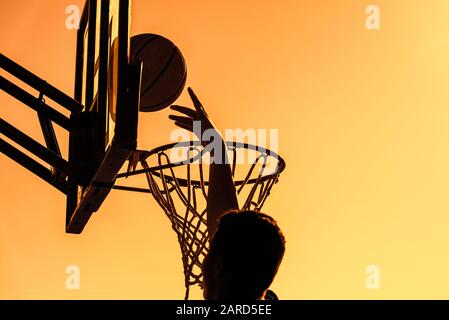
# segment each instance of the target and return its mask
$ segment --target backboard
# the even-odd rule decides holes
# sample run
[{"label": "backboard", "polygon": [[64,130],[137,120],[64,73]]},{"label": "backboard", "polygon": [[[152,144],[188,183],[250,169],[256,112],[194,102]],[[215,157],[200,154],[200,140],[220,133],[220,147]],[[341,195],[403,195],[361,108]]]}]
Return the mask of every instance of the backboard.
[{"label": "backboard", "polygon": [[77,36],[75,87],[75,99],[85,107],[81,113],[72,115],[71,121],[76,125],[70,133],[69,156],[69,163],[74,173],[73,178],[69,179],[69,190],[67,198],[66,225],[66,233],[81,233],[92,213],[98,210],[115,183],[116,175],[136,146],[140,80],[141,64],[131,64],[129,55],[130,29],[130,0],[87,0],[84,7]]}]

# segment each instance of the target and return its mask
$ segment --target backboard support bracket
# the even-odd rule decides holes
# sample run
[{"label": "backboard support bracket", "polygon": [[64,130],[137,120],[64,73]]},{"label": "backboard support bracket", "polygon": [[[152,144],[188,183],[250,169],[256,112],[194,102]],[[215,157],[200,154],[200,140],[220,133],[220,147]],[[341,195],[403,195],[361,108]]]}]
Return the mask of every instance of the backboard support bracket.
[{"label": "backboard support bracket", "polygon": [[16,162],[65,194],[67,194],[68,186],[65,176],[71,175],[71,169],[68,161],[62,158],[56,136],[54,132],[53,123],[54,122],[63,128],[69,131],[72,126],[71,120],[63,114],[49,106],[45,101],[44,96],[48,97],[61,106],[74,113],[78,113],[84,107],[73,99],[55,87],[38,77],[4,55],[0,53],[0,68],[39,92],[39,97],[35,97],[17,85],[0,75],[0,89],[36,112],[40,123],[46,146],[42,145],[34,139],[30,137],[0,117],[0,133],[18,145],[50,166],[49,169],[5,140],[0,138],[0,151]]},{"label": "backboard support bracket", "polygon": [[[70,97],[55,87],[0,53],[0,68],[14,77],[11,81],[0,75],[0,89],[36,112],[45,143],[44,145],[24,133],[11,124],[0,118],[0,151],[23,167],[65,194],[67,198],[65,232],[77,234],[81,233],[93,212],[97,211],[114,186],[117,174],[137,146],[137,132],[142,64],[129,56],[130,26],[130,0],[86,0],[77,35],[77,43],[74,98]],[[55,130],[54,123],[69,132],[69,145],[68,160],[62,156]],[[70,112],[69,117],[48,104],[46,97],[54,105],[58,105]],[[27,87],[21,87],[20,81],[38,92],[38,98]]]}]

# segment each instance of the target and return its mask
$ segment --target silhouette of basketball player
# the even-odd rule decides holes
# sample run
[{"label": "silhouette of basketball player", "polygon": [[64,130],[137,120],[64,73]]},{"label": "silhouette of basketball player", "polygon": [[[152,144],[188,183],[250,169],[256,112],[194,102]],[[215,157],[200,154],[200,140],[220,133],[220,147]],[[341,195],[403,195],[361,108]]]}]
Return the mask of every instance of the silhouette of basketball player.
[{"label": "silhouette of basketball player", "polygon": [[[189,87],[188,91],[194,105],[195,109],[175,105],[170,108],[183,114],[168,116],[178,126],[195,133],[209,151],[211,155],[207,209],[208,229],[211,240],[209,252],[203,263],[204,285],[204,297],[209,300],[226,299],[252,299],[277,298],[272,292],[268,290],[277,272],[285,251],[285,239],[275,220],[266,214],[250,211],[240,211],[231,169],[228,159],[224,141],[219,132],[214,126],[194,92]],[[201,132],[194,132],[194,121],[199,121],[201,125]],[[213,148],[209,149],[212,144]]]}]

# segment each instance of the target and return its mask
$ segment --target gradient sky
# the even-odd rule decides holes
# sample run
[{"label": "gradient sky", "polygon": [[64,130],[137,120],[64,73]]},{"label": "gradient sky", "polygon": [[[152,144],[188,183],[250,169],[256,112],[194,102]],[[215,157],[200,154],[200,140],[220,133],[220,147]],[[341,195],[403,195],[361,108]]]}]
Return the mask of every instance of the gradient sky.
[{"label": "gradient sky", "polygon": [[[449,110],[449,2],[445,0],[413,0],[219,1],[155,1],[133,0],[132,35],[148,32],[164,35],[179,46],[188,64],[188,84],[195,90],[219,128],[252,128],[279,129],[280,154],[287,160],[287,167],[263,209],[277,219],[287,238],[286,256],[272,287],[282,299],[366,299],[449,298],[449,259],[447,254],[449,210]],[[184,294],[182,266],[177,241],[168,220],[151,196],[113,191],[81,235],[64,234],[65,197],[6,157],[0,154],[0,299],[93,299],[182,299]],[[65,28],[66,6],[74,4],[82,7],[83,0],[0,1],[0,51],[68,94],[73,96],[76,31]],[[165,110],[156,114],[140,114],[139,149],[150,149],[168,142],[173,125],[167,118],[169,112]],[[0,116],[43,143],[36,114],[0,91]],[[79,265],[81,272],[81,290],[66,290],[66,265]],[[381,30],[367,30],[365,8],[371,4],[380,6]],[[367,265],[377,265],[380,270],[380,290],[368,290],[365,285]],[[67,151],[67,136],[59,129],[62,151]],[[184,92],[177,103],[191,105]],[[197,288],[192,298],[202,297]]]}]

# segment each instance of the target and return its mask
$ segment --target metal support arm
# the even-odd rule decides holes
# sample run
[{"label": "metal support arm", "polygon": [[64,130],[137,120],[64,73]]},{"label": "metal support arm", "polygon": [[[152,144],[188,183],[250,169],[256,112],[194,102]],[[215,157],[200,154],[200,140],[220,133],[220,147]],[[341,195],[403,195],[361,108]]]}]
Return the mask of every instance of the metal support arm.
[{"label": "metal support arm", "polygon": [[[67,160],[63,159],[54,129],[53,122],[70,132],[75,130],[77,124],[71,119],[77,119],[84,107],[78,102],[64,93],[0,53],[0,68],[39,92],[39,96],[37,97],[0,75],[0,89],[32,109],[36,111],[45,141],[46,146],[41,144],[7,122],[0,118],[0,133],[49,165],[51,170],[47,168],[0,137],[0,151],[4,154],[58,189],[64,193],[68,194],[68,184],[67,177],[72,177],[74,173]],[[47,97],[71,112],[70,118],[48,105],[43,97]]]},{"label": "metal support arm", "polygon": [[55,177],[50,170],[46,168],[33,159],[23,153],[12,146],[4,140],[0,138],[0,151],[13,160],[39,177],[65,194],[67,194],[67,182],[60,177]]}]

